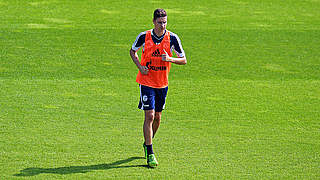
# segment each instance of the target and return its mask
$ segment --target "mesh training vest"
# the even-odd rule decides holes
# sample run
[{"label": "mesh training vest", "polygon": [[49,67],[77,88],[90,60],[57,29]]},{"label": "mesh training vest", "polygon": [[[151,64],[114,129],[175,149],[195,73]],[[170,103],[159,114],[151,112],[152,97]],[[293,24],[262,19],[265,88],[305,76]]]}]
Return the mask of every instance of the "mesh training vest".
[{"label": "mesh training vest", "polygon": [[170,48],[170,33],[168,30],[165,35],[163,39],[160,44],[156,45],[153,41],[151,35],[151,31],[153,30],[150,30],[146,32],[145,44],[143,52],[142,50],[142,55],[140,64],[147,67],[149,71],[147,75],[143,75],[139,70],[136,80],[139,84],[155,88],[163,88],[167,86],[168,86],[168,77],[171,65],[171,63],[169,62],[162,61],[161,54],[165,54],[164,50],[167,52],[170,57],[172,57],[172,54]]}]

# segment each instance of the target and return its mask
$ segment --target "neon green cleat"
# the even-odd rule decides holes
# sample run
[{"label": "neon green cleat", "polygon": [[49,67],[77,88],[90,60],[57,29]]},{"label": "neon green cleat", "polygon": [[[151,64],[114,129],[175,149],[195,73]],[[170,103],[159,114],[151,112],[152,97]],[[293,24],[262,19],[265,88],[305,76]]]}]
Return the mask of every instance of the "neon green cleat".
[{"label": "neon green cleat", "polygon": [[154,154],[150,154],[149,156],[148,154],[147,162],[149,166],[150,167],[154,168],[155,167],[159,164],[158,163],[156,159]]},{"label": "neon green cleat", "polygon": [[145,158],[147,159],[147,148],[144,142],[143,145],[143,146],[145,154]]}]

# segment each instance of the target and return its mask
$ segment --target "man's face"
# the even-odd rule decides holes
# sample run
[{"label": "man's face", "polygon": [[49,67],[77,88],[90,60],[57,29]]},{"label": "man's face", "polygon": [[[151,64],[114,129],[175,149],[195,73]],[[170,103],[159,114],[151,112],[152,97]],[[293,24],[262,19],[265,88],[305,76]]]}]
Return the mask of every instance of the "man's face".
[{"label": "man's face", "polygon": [[160,17],[155,20],[153,20],[153,21],[155,28],[156,29],[160,31],[162,31],[166,29],[167,21],[167,17]]}]

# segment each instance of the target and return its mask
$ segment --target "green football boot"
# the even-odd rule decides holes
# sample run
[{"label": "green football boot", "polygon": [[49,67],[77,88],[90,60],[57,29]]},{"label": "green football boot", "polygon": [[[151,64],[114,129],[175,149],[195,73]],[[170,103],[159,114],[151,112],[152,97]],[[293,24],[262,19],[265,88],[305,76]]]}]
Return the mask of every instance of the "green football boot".
[{"label": "green football boot", "polygon": [[156,159],[154,154],[149,154],[147,158],[147,165],[148,163],[149,167],[154,168],[158,165],[158,163]]},{"label": "green football boot", "polygon": [[146,160],[147,158],[147,148],[144,142],[143,144],[144,151],[145,155]]}]

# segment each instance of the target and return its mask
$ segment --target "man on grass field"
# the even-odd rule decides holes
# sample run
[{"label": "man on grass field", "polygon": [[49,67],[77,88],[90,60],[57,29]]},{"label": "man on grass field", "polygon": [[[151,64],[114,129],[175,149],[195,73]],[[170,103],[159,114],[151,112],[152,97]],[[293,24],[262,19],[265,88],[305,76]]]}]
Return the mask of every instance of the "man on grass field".
[{"label": "man on grass field", "polygon": [[[165,10],[161,9],[155,9],[153,19],[154,29],[139,33],[130,51],[130,55],[133,61],[139,70],[136,80],[139,84],[140,90],[140,97],[139,108],[144,110],[145,116],[143,128],[144,138],[145,141],[143,145],[146,159],[147,159],[147,164],[151,167],[156,167],[158,164],[153,151],[152,143],[152,139],[155,135],[158,129],[160,124],[162,111],[165,106],[165,102],[168,89],[168,77],[171,65],[173,63],[180,65],[185,65],[187,62],[179,37],[175,34],[167,30],[166,31],[167,19],[167,15]],[[137,52],[142,46],[142,56],[140,62]],[[176,58],[172,57],[173,50],[178,57]]]}]

